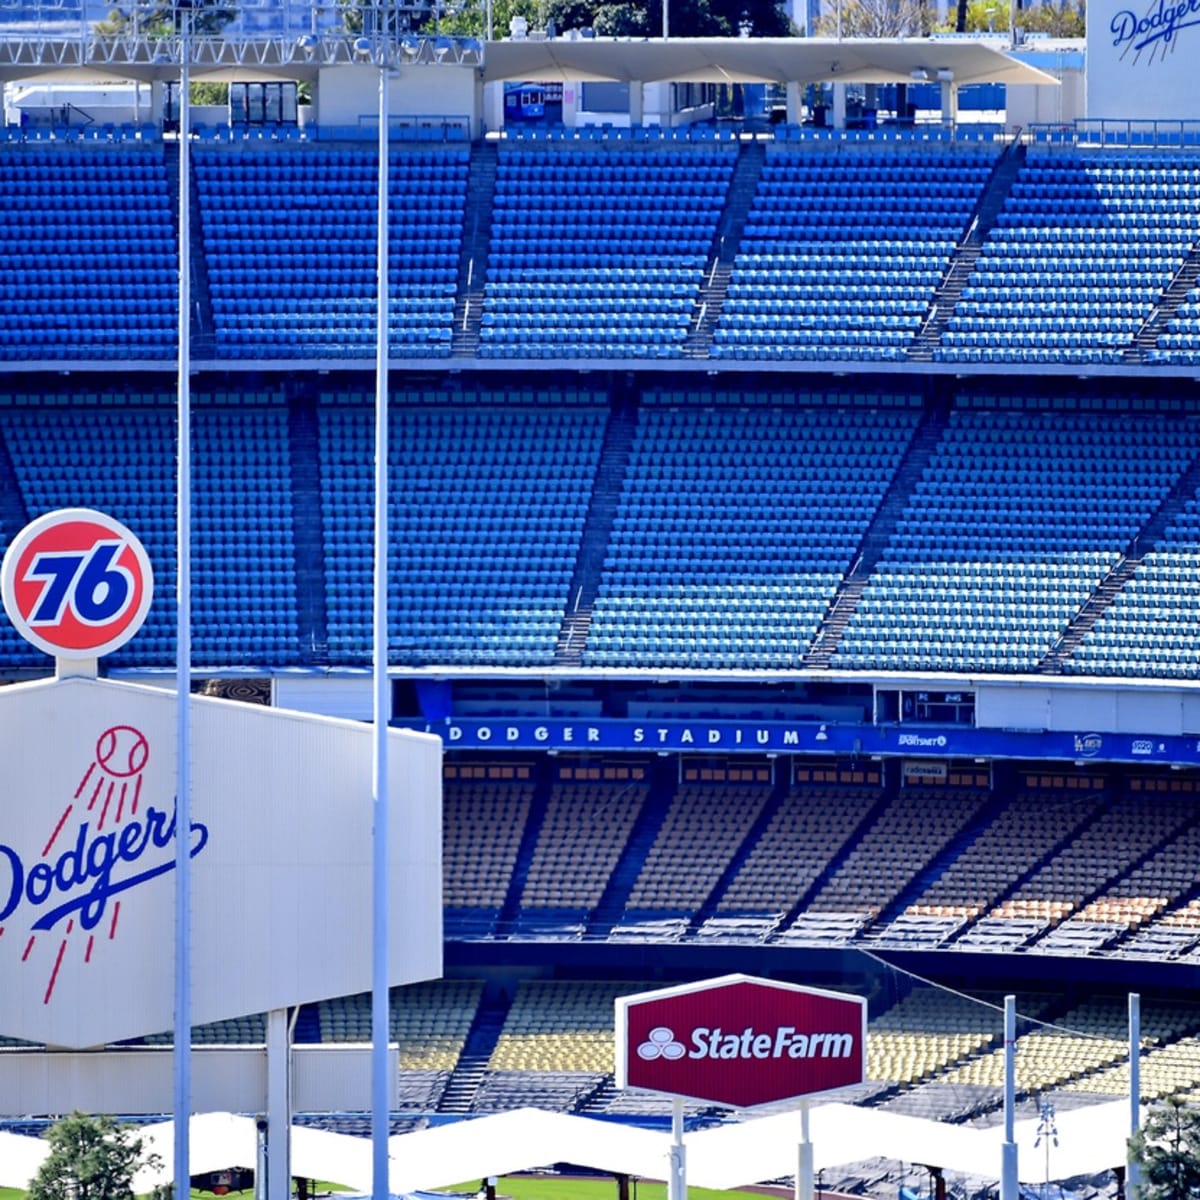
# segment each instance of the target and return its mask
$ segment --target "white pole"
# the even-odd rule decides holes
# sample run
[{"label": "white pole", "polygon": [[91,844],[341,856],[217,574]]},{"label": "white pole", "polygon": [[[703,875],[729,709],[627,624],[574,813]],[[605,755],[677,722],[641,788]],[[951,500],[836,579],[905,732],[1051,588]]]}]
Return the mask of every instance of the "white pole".
[{"label": "white pole", "polygon": [[672,1098],[672,1143],[670,1148],[667,1195],[667,1200],[686,1200],[686,1150],[683,1139],[684,1128],[683,1099],[677,1096]]},{"label": "white pole", "polygon": [[800,1103],[801,1127],[801,1137],[798,1147],[798,1160],[795,1187],[795,1200],[813,1200],[814,1190],[813,1147],[810,1137],[810,1112],[808,1099],[802,1099]]},{"label": "white pole", "polygon": [[174,1196],[190,1196],[191,1025],[190,960],[191,871],[190,856],[191,837],[190,704],[191,681],[190,576],[191,468],[190,412],[190,87],[190,10],[179,5],[181,66],[178,121],[179,239],[177,399],[177,477],[176,700],[177,714],[175,840],[175,994],[173,1039]]},{"label": "white pole", "polygon": [[290,1142],[291,1118],[291,1071],[290,1048],[292,1026],[287,1009],[274,1009],[267,1012],[267,1090],[266,1179],[265,1200],[290,1200],[291,1191]]},{"label": "white pole", "polygon": [[1016,1037],[1015,996],[1007,995],[1004,1004],[1004,1139],[1002,1147],[1000,1190],[1000,1200],[1018,1200],[1018,1148],[1014,1139],[1015,1073],[1015,1043]]},{"label": "white pole", "polygon": [[[1141,1126],[1140,1077],[1140,994],[1130,993],[1128,999],[1128,1023],[1130,1078],[1130,1137],[1139,1133]],[[1140,1168],[1131,1154],[1127,1154],[1125,1195],[1132,1200],[1136,1200],[1140,1181]]]},{"label": "white pole", "polygon": [[388,1174],[388,1142],[390,1111],[389,1064],[389,980],[388,958],[390,915],[388,908],[388,723],[390,716],[388,665],[387,585],[388,581],[388,313],[389,307],[388,262],[389,109],[387,48],[390,34],[380,30],[377,231],[377,263],[373,627],[373,860],[372,1087],[373,1200],[388,1200],[390,1193]]}]

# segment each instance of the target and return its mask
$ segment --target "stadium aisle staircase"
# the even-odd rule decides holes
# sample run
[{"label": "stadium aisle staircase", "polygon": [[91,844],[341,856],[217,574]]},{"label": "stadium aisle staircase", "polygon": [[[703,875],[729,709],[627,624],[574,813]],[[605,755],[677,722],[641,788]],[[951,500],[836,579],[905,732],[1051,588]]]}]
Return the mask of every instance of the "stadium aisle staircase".
[{"label": "stadium aisle staircase", "polygon": [[439,1113],[464,1114],[470,1112],[476,1096],[485,1077],[489,1060],[495,1048],[512,1002],[498,987],[489,986],[477,1010],[462,1052],[438,1102],[437,1109]]},{"label": "stadium aisle staircase", "polygon": [[451,352],[454,357],[475,358],[478,354],[481,323],[488,272],[488,249],[491,242],[497,162],[497,147],[495,141],[483,140],[474,145],[471,152],[464,219],[465,223],[459,262],[456,305]]},{"label": "stadium aisle staircase", "polygon": [[625,849],[589,919],[586,934],[587,940],[606,940],[624,912],[629,898],[666,817],[677,786],[677,780],[672,767],[666,760],[655,759],[652,766],[651,787],[645,803],[631,833]]},{"label": "stadium aisle staircase", "polygon": [[698,299],[698,313],[682,349],[684,356],[690,358],[706,358],[710,356],[714,333],[719,325],[735,261],[765,162],[766,150],[761,142],[741,142],[738,158],[730,184],[726,205],[718,225],[716,240]]},{"label": "stadium aisle staircase", "polygon": [[907,498],[921,478],[936,449],[948,418],[948,406],[939,400],[926,405],[921,419],[870,525],[864,532],[851,569],[844,578],[813,640],[804,662],[806,668],[827,668],[841,638],[852,618],[867,581],[882,556],[897,522],[902,516]]},{"label": "stadium aisle staircase", "polygon": [[943,333],[968,282],[982,251],[983,243],[1001,211],[1008,192],[1025,158],[1025,146],[1014,140],[1001,155],[980,198],[975,217],[951,258],[946,274],[933,296],[930,309],[925,320],[907,349],[907,358],[912,361],[933,361]]},{"label": "stadium aisle staircase", "polygon": [[326,570],[321,495],[319,432],[316,397],[301,387],[293,387],[288,398],[288,454],[290,463],[293,525],[292,535],[295,559],[297,622],[300,640],[300,657],[308,663],[321,666],[329,662],[326,598]]},{"label": "stadium aisle staircase", "polygon": [[622,488],[631,455],[637,419],[636,409],[627,389],[616,383],[595,480],[590,492],[589,504],[573,575],[567,592],[567,604],[559,634],[555,656],[556,665],[577,666],[581,663],[590,628],[593,608],[598,591]]}]

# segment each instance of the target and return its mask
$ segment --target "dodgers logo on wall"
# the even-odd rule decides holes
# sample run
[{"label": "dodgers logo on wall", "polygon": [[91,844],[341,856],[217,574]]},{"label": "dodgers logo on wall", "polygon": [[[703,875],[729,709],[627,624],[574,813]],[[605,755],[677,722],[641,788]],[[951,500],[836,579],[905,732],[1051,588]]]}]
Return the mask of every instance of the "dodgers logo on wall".
[{"label": "dodgers logo on wall", "polygon": [[41,516],[22,529],[7,550],[0,571],[0,589],[5,610],[19,633],[35,646],[56,658],[91,659],[107,654],[125,644],[141,628],[153,597],[153,577],[149,559],[140,541],[127,527],[106,514],[86,509],[63,509]]},{"label": "dodgers logo on wall", "polygon": [[[143,794],[145,770],[152,756],[149,738],[137,727],[120,723],[101,732],[73,790],[55,810],[40,851],[22,853],[20,848],[0,843],[0,937],[10,930],[23,936],[22,963],[43,963],[46,973],[42,1002],[49,1005],[64,958],[74,943],[86,964],[91,962],[98,945],[115,940],[120,929],[122,904],[138,887],[175,868],[176,816],[173,803],[168,807]],[[209,841],[206,826],[192,822],[190,833],[191,857],[195,857]]]}]

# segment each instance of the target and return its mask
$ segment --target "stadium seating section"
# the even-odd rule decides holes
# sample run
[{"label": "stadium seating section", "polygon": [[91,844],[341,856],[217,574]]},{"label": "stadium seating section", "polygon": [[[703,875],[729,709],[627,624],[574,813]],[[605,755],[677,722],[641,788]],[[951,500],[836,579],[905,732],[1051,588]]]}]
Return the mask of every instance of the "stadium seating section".
[{"label": "stadium seating section", "polygon": [[[869,705],[835,689],[904,674],[1192,684],[1200,670],[1200,413],[1190,372],[1200,360],[1199,162],[1190,154],[976,141],[856,141],[788,130],[758,143],[706,134],[394,144],[388,163],[388,657],[412,711],[447,679],[535,681],[697,679],[730,705],[737,683],[796,672],[830,687],[829,720],[870,721]],[[697,755],[625,754],[617,761],[515,753],[447,755],[444,774],[443,909],[448,978],[393,990],[389,1030],[400,1055],[395,1132],[431,1118],[535,1106],[639,1120],[666,1118],[670,1101],[613,1086],[613,1000],[714,961],[870,963],[868,1080],[849,1097],[903,1113],[963,1121],[996,1116],[1003,1079],[1002,995],[934,988],[887,965],[886,955],[912,953],[1010,963],[1049,980],[1068,959],[1089,972],[1192,969],[1200,962],[1200,807],[1193,773],[1102,763],[917,763],[741,754],[736,767]],[[190,219],[192,524],[193,667],[214,674],[365,673],[373,652],[377,158],[365,141],[230,141],[202,135],[193,146]],[[0,143],[0,371],[0,551],[31,517],[59,507],[98,507],[132,527],[150,551],[157,587],[145,629],[106,664],[118,671],[169,671],[175,663],[178,179],[174,142]],[[1018,1090],[1027,1105],[1052,1091],[1062,1104],[1119,1097],[1128,1086],[1125,1009],[1080,972],[1066,986],[1020,995]],[[1157,995],[1144,1012],[1143,1097],[1200,1096],[1200,1006]],[[370,996],[303,1005],[293,1026],[298,1043],[357,1044],[371,1039]],[[44,658],[0,622],[0,671],[6,681],[44,672]],[[267,1024],[261,1014],[196,1030],[205,1045],[262,1045]],[[621,715],[666,716],[653,700],[633,699]],[[780,704],[769,720],[810,720]]]},{"label": "stadium seating section", "polygon": [[[1104,396],[872,390],[683,390],[465,384],[394,392],[390,424],[390,661],[402,666],[662,668],[766,670],[810,666],[852,670],[1021,671],[1186,679],[1196,671],[1200,487],[1200,422],[1183,399],[1127,392]],[[366,666],[371,650],[373,395],[360,386],[326,390],[289,381],[242,392],[198,389],[193,403],[195,662],[202,667]],[[175,398],[160,390],[73,391],[68,385],[45,392],[0,391],[0,475],[4,484],[3,539],[44,510],[83,505],[109,511],[140,534],[152,555],[160,583],[146,632],[113,660],[120,666],[163,667],[173,663]],[[9,629],[0,630],[0,667],[19,669],[38,661]]]},{"label": "stadium seating section", "polygon": [[[1097,149],[1001,141],[963,126],[962,137],[859,141],[850,136],[756,141],[710,136],[426,143],[396,138],[388,162],[388,339],[395,360],[703,360],[720,363],[808,361],[1189,365],[1200,359],[1200,287],[1192,218],[1200,183],[1200,166],[1179,150]],[[206,361],[366,359],[375,354],[378,169],[375,146],[365,141],[202,139],[193,145],[189,212],[192,354]],[[178,143],[136,140],[48,142],[0,142],[1,281],[9,298],[0,361],[171,359],[176,346]]]}]

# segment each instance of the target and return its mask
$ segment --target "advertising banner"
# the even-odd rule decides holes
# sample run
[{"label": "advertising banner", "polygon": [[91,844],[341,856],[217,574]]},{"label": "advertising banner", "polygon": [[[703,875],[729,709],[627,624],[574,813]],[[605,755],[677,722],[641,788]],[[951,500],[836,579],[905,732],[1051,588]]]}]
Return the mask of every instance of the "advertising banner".
[{"label": "advertising banner", "polygon": [[747,1108],[822,1093],[860,1083],[865,1078],[867,1010],[865,998],[739,975],[730,976],[616,999],[617,1059],[616,1086],[741,1108]]},{"label": "advertising banner", "polygon": [[1146,762],[1159,764],[1200,765],[1200,736],[973,728],[966,725],[939,725],[916,722],[884,725],[772,721],[591,718],[495,718],[453,717],[440,721],[407,720],[406,726],[438,734],[448,750],[591,752],[597,750],[705,753],[808,754],[959,758],[1009,758],[1048,761]]},{"label": "advertising banner", "polygon": [[[186,837],[192,861],[192,1011],[197,1024],[371,990],[372,732],[366,725],[193,696],[191,828],[179,830],[174,816],[176,696],[168,691],[95,679],[69,678],[0,688],[0,749],[6,766],[0,815],[0,1034],[79,1048],[170,1030],[173,1022],[175,840]],[[390,985],[441,975],[441,747],[436,738],[396,731],[390,735],[392,807],[388,853],[391,912]]]}]

